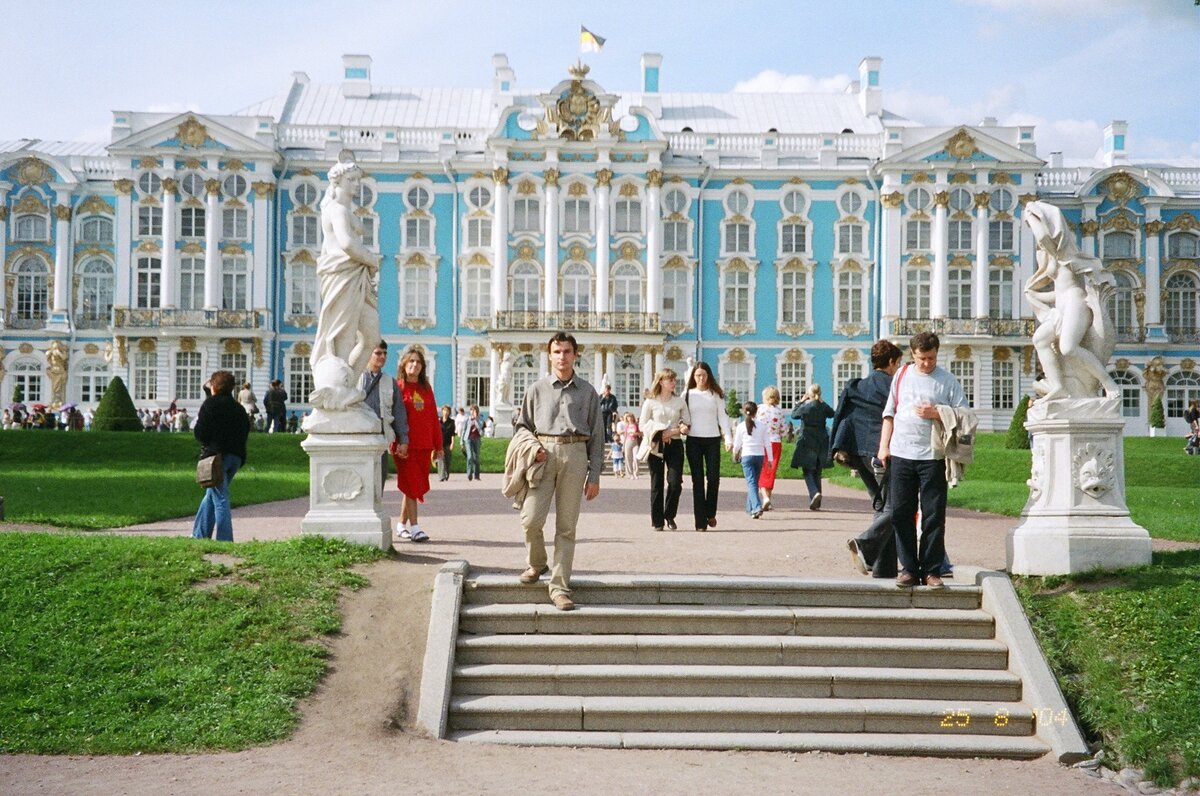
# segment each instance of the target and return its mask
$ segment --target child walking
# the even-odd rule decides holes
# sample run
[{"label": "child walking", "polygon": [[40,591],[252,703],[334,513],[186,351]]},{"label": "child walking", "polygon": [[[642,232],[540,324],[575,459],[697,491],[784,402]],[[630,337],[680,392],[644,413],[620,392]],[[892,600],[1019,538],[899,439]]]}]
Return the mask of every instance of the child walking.
[{"label": "child walking", "polygon": [[765,424],[754,422],[759,407],[753,402],[745,402],[742,407],[744,419],[735,430],[732,451],[733,461],[741,463],[747,485],[746,511],[754,519],[759,519],[764,511],[759,491],[759,478],[765,462],[769,465],[773,462],[773,452],[768,429]]},{"label": "child walking", "polygon": [[624,477],[624,455],[622,442],[619,438],[615,438],[611,444],[611,455],[614,475],[618,477]]}]

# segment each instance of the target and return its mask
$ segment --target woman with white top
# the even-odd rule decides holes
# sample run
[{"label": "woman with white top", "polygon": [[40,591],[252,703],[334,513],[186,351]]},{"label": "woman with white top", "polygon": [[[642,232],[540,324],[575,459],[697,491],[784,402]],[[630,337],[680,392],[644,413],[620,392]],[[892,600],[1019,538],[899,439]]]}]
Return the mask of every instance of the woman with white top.
[{"label": "woman with white top", "polygon": [[707,363],[700,362],[692,369],[683,398],[688,407],[691,421],[686,444],[686,456],[691,473],[695,527],[697,531],[704,531],[709,527],[715,527],[720,477],[720,458],[722,441],[726,451],[732,448],[732,437],[729,417],[725,410],[724,394]]},{"label": "woman with white top", "polygon": [[754,420],[759,408],[754,402],[746,402],[743,406],[744,419],[735,429],[732,450],[734,460],[741,463],[747,485],[746,511],[754,519],[759,519],[764,511],[758,489],[758,480],[765,463],[769,465],[773,460],[773,453],[769,440],[766,426]]},{"label": "woman with white top", "polygon": [[766,427],[769,441],[771,445],[773,457],[770,465],[763,468],[759,481],[759,489],[764,512],[772,509],[772,495],[782,450],[782,438],[785,420],[784,413],[780,405],[780,393],[773,384],[762,390],[762,402],[759,406],[756,421]]},{"label": "woman with white top", "polygon": [[675,395],[677,376],[672,369],[662,369],[656,375],[641,409],[639,428],[644,437],[639,452],[640,458],[648,464],[651,477],[651,519],[654,530],[677,529],[675,520],[682,488],[682,475],[684,455],[682,436],[688,433],[690,422],[688,407],[680,396]]}]

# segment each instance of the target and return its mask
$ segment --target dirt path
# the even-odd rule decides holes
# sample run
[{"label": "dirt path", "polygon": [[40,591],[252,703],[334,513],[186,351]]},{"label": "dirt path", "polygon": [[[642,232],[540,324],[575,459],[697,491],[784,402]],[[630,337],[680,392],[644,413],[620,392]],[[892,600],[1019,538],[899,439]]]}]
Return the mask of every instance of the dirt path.
[{"label": "dirt path", "polygon": [[[1023,762],[748,752],[638,751],[518,748],[460,744],[430,739],[413,727],[434,573],[444,560],[463,558],[479,569],[514,572],[522,566],[523,548],[515,515],[498,494],[498,475],[470,485],[458,475],[446,484],[437,484],[422,511],[422,526],[434,539],[426,545],[404,545],[396,558],[363,569],[372,586],[344,598],[344,631],[331,641],[330,671],[317,692],[303,704],[301,728],[285,743],[236,753],[110,757],[46,757],[19,755],[0,758],[0,794],[293,794],[478,793],[699,794],[718,793],[875,794],[905,782],[905,791],[1007,794],[1116,794],[1117,789],[1046,759]],[[579,531],[576,572],[648,572],[850,576],[843,540],[865,526],[866,502],[862,494],[827,486],[824,511],[808,512],[801,482],[780,482],[776,510],[753,522],[740,509],[745,487],[725,481],[718,532],[651,533],[647,513],[648,481],[605,481],[600,499],[586,507]],[[960,568],[1004,566],[1004,535],[1012,519],[952,510],[948,533],[950,551]],[[235,535],[239,538],[283,538],[295,534],[307,500],[235,510]],[[186,536],[189,517],[124,532]],[[387,497],[395,514],[396,492]]]}]

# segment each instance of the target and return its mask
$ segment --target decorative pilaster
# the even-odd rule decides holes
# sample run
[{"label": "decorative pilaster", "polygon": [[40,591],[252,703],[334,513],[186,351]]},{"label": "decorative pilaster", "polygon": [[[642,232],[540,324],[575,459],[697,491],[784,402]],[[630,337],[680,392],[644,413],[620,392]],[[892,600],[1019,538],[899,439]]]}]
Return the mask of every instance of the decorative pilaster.
[{"label": "decorative pilaster", "polygon": [[205,251],[204,266],[204,309],[216,311],[221,308],[221,262],[218,217],[218,202],[220,186],[216,180],[210,180],[206,185]]},{"label": "decorative pilaster", "polygon": [[116,259],[114,297],[114,303],[132,306],[134,302],[131,294],[132,254],[132,234],[133,212],[132,197],[133,181],[128,179],[118,179],[113,181],[113,186],[116,191],[115,255]]},{"label": "decorative pilaster", "polygon": [[559,211],[558,202],[560,173],[555,169],[549,169],[544,172],[546,205],[545,213],[544,277],[543,312],[556,312],[559,308],[558,304],[559,254]]},{"label": "decorative pilaster", "polygon": [[647,271],[648,275],[647,294],[647,310],[651,313],[661,315],[662,311],[661,212],[660,213],[661,189],[663,178],[662,171],[652,170],[647,173]]},{"label": "decorative pilaster", "polygon": [[7,259],[6,247],[8,238],[7,221],[8,217],[7,198],[9,191],[12,187],[10,183],[0,181],[0,330],[5,329],[7,322],[7,301],[4,270]]},{"label": "decorative pilaster", "polygon": [[643,379],[642,383],[646,389],[651,385],[654,377],[653,362],[653,354],[648,350],[643,353]]},{"label": "decorative pilaster", "polygon": [[609,207],[612,173],[611,169],[600,169],[596,175],[596,202],[597,206],[596,245],[596,311],[603,313],[611,310],[609,285],[610,273],[610,218]]},{"label": "decorative pilaster", "polygon": [[985,319],[989,317],[989,254],[988,250],[989,234],[989,222],[988,207],[990,200],[990,193],[982,192],[974,196],[976,216],[974,234],[975,259],[972,276],[973,280],[972,291],[973,317],[977,319]]},{"label": "decorative pilaster", "polygon": [[166,178],[162,180],[163,196],[163,204],[160,300],[160,306],[164,308],[174,308],[177,304],[177,284],[178,262],[176,247],[176,192],[178,188],[177,180],[173,178]]},{"label": "decorative pilaster", "polygon": [[1097,253],[1096,246],[1096,237],[1099,227],[1096,215],[1098,207],[1103,198],[1100,197],[1084,197],[1081,218],[1080,231],[1082,236],[1081,241],[1081,250],[1083,254],[1094,257]]},{"label": "decorative pilaster", "polygon": [[900,280],[902,249],[904,236],[901,215],[902,194],[895,190],[881,196],[883,211],[881,232],[882,240],[882,261],[880,265],[880,280],[882,327],[877,331],[880,338],[889,332],[889,321],[900,317]]},{"label": "decorative pilaster", "polygon": [[55,281],[51,314],[51,324],[60,319],[66,323],[69,306],[71,248],[70,243],[70,226],[71,212],[69,191],[57,191],[58,204],[54,206],[55,226]]},{"label": "decorative pilaster", "polygon": [[931,317],[935,319],[945,319],[948,314],[948,216],[949,193],[943,190],[936,193],[934,198],[935,206],[932,232],[933,254],[933,266],[931,276]]},{"label": "decorative pilaster", "polygon": [[[495,184],[494,201],[494,221],[492,229],[492,241],[493,257],[491,291],[493,313],[506,310],[508,294],[507,287],[508,252],[509,173],[507,169],[500,167],[493,170],[493,179]],[[493,350],[492,359],[492,384],[496,385],[496,354]]]},{"label": "decorative pilaster", "polygon": [[[270,260],[270,248],[267,242],[270,238],[270,220],[274,217],[275,191],[270,189],[265,195],[257,194],[251,210],[253,224],[250,230],[252,247],[249,264],[251,276],[251,300],[250,309],[267,308],[270,303],[269,295],[272,267]],[[273,184],[268,184],[273,189]]]},{"label": "decorative pilaster", "polygon": [[1142,201],[1146,209],[1145,238],[1145,271],[1146,281],[1145,322],[1148,337],[1158,337],[1161,333],[1162,316],[1161,309],[1161,234],[1164,228],[1161,218],[1162,203],[1147,199]]}]

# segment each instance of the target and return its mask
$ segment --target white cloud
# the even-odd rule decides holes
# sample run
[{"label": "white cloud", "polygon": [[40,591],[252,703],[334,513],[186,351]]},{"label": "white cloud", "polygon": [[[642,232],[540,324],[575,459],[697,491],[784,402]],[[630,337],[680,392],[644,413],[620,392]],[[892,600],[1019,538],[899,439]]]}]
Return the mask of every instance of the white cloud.
[{"label": "white cloud", "polygon": [[1188,0],[957,0],[961,4],[990,8],[997,11],[1030,16],[1043,21],[1062,20],[1091,19],[1121,15],[1140,16],[1152,20],[1189,23],[1193,26],[1200,26],[1200,11]]},{"label": "white cloud", "polygon": [[775,70],[765,70],[749,80],[738,81],[732,90],[736,92],[751,93],[842,93],[853,79],[844,74],[821,78],[804,74],[784,74]]}]

